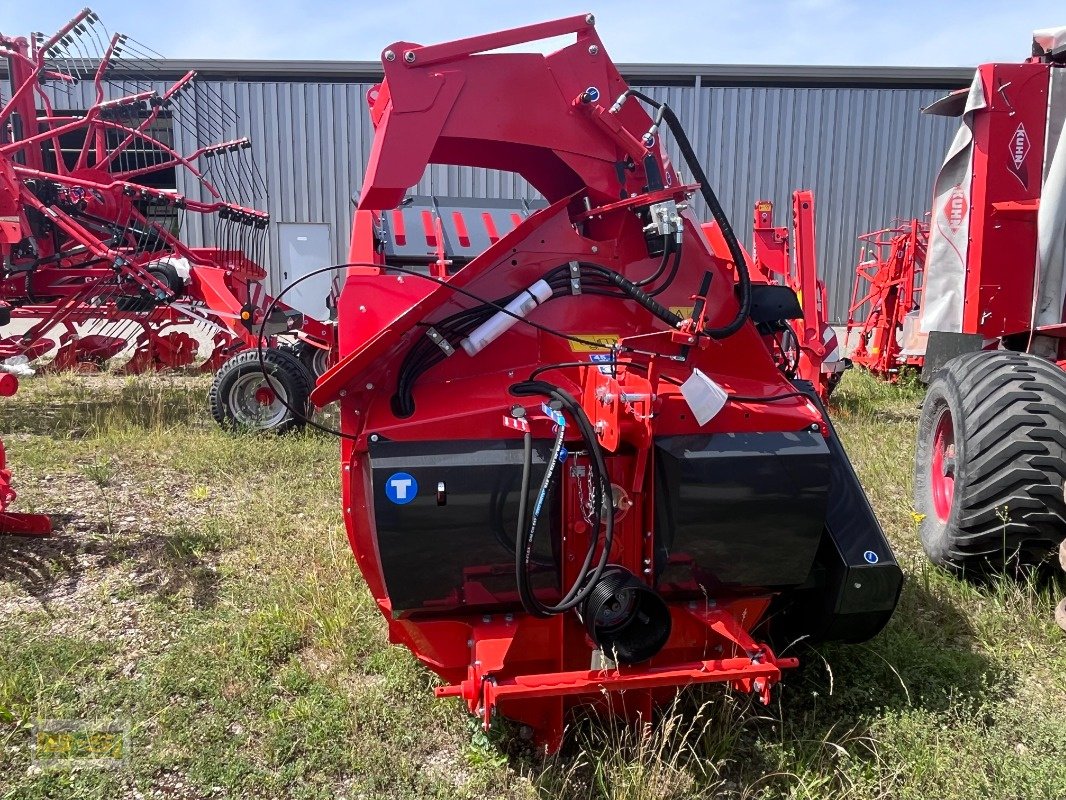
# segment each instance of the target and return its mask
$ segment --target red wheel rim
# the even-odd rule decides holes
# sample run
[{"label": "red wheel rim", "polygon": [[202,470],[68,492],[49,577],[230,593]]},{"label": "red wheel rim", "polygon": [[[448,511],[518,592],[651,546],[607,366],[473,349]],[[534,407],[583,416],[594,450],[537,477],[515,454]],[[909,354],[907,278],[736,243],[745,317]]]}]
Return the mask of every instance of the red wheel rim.
[{"label": "red wheel rim", "polygon": [[936,424],[933,440],[932,456],[930,464],[930,481],[934,510],[939,519],[946,522],[950,514],[955,489],[955,442],[953,421],[949,410],[945,408],[941,412]]},{"label": "red wheel rim", "polygon": [[261,405],[268,406],[274,403],[276,398],[275,392],[269,386],[260,386],[255,393],[255,400]]}]

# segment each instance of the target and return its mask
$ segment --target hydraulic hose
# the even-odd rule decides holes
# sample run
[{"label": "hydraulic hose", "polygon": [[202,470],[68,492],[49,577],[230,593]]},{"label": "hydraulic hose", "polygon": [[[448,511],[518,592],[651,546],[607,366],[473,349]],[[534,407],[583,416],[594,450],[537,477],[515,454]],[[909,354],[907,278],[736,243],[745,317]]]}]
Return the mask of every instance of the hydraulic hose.
[{"label": "hydraulic hose", "polygon": [[[589,452],[593,483],[593,505],[595,520],[585,558],[573,583],[556,605],[545,605],[533,595],[530,578],[530,569],[535,521],[529,521],[528,504],[529,474],[532,468],[532,451],[530,434],[525,434],[524,440],[526,457],[523,474],[523,494],[520,504],[515,553],[516,579],[521,600],[526,611],[532,615],[542,618],[570,610],[582,603],[601,576],[613,545],[614,517],[612,513],[607,513],[605,524],[600,519],[605,498],[610,496],[607,467],[592,424],[576,399],[563,389],[547,382],[531,380],[513,385],[510,390],[515,396],[542,396],[558,401],[573,419]],[[596,565],[592,567],[602,523],[603,529],[603,547]],[[540,492],[546,492],[554,465],[550,462]],[[559,443],[553,449],[553,461],[557,458]]]},{"label": "hydraulic hose", "polygon": [[669,106],[633,89],[629,89],[621,95],[610,110],[616,114],[628,96],[633,96],[654,107],[656,111],[653,129],[658,127],[661,122],[665,122],[675,139],[682,156],[695,179],[700,184],[700,191],[714,220],[718,225],[737,270],[740,293],[738,312],[732,321],[722,327],[705,329],[703,333],[715,339],[726,338],[739,330],[750,315],[751,299],[751,279],[747,271],[745,256],[730,222],[714,192],[698,158],[679,120]]},{"label": "hydraulic hose", "polygon": [[693,175],[694,179],[700,184],[700,191],[713,218],[717,223],[725,241],[731,258],[736,266],[740,294],[738,311],[733,320],[724,326],[717,328],[709,328],[702,331],[708,336],[718,339],[726,338],[739,330],[750,315],[751,297],[751,280],[747,269],[745,256],[730,222],[713,190],[696,154],[679,120],[667,104],[663,103],[661,107],[662,116],[674,137],[681,153]]}]

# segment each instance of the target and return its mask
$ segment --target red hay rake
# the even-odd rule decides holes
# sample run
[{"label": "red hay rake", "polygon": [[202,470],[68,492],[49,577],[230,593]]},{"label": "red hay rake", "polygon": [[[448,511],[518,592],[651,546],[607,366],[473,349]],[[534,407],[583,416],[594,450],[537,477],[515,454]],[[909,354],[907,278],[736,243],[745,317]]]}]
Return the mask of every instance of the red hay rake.
[{"label": "red hay rake", "polygon": [[[160,81],[156,55],[123,34],[108,35],[94,12],[86,8],[52,36],[0,37],[0,53],[7,62],[11,93],[0,110],[0,245],[4,257],[0,293],[12,319],[31,321],[26,331],[0,339],[0,360],[22,355],[32,361],[52,352],[54,369],[95,369],[124,352],[130,355],[122,370],[136,372],[189,367],[197,358],[198,345],[186,326],[201,327],[213,346],[202,368],[214,372],[236,351],[252,345],[268,300],[262,288],[268,215],[254,207],[265,200],[265,185],[251,156],[249,139],[234,137],[237,117],[215,90],[196,83],[191,71],[172,83]],[[188,247],[178,236],[190,214],[201,215],[205,236],[214,247]],[[298,332],[303,322],[285,306],[273,332]],[[328,345],[329,332],[311,321],[305,335],[319,345]]]},{"label": "red hay rake", "polygon": [[851,344],[853,330],[857,332],[857,342],[850,357],[852,361],[881,378],[894,381],[907,366],[921,369],[925,347],[915,348],[919,334],[917,319],[921,301],[922,281],[929,239],[929,225],[917,218],[893,227],[861,235],[858,240],[863,243],[849,307],[846,340]]},{"label": "red hay rake", "polygon": [[[305,367],[332,344],[332,329],[268,297],[263,286],[269,216],[256,208],[266,201],[266,187],[251,155],[250,141],[237,135],[237,116],[215,89],[195,82],[191,71],[172,82],[161,81],[157,55],[122,34],[108,35],[95,13],[86,8],[52,36],[0,37],[0,57],[6,61],[9,87],[0,107],[0,327],[20,322],[19,331],[0,336],[0,396],[13,395],[25,363],[52,354],[51,369],[95,370],[119,356],[129,356],[118,368],[129,373],[185,368],[196,363],[201,338],[211,345],[201,369],[218,372],[211,394],[212,413],[220,423],[280,431],[304,422],[292,409],[304,405],[314,380]],[[0,533],[46,534],[47,518],[5,512],[14,497],[0,448]],[[188,246],[178,234],[199,227],[210,246]],[[267,334],[262,360],[240,353],[256,346],[260,332]],[[278,344],[280,335],[292,336],[301,350],[286,353]],[[267,381],[267,372],[282,380],[284,397],[277,396]]]}]

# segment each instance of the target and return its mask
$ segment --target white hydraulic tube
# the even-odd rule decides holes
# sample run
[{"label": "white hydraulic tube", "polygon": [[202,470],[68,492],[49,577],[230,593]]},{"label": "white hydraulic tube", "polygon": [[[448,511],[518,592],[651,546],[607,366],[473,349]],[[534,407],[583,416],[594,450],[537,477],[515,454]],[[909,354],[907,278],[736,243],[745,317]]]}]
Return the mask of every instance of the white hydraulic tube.
[{"label": "white hydraulic tube", "polygon": [[542,279],[523,291],[504,307],[508,313],[502,310],[498,312],[463,339],[460,344],[469,356],[473,356],[516,324],[519,318],[524,318],[528,313],[552,296],[552,288]]}]

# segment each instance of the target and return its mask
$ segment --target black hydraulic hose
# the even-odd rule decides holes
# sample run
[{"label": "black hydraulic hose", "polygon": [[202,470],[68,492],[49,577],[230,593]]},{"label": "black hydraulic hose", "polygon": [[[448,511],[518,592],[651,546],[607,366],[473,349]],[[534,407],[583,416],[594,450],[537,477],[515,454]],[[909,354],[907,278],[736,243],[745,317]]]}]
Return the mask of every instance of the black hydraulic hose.
[{"label": "black hydraulic hose", "polygon": [[682,256],[682,243],[678,242],[676,246],[676,253],[667,279],[658,287],[648,293],[650,297],[654,297],[660,294],[668,288],[673,283],[678,271]]},{"label": "black hydraulic hose", "polygon": [[750,316],[751,298],[751,279],[747,271],[745,256],[729,220],[715,194],[696,154],[679,120],[668,104],[658,101],[643,93],[633,89],[627,89],[609,110],[616,114],[628,96],[633,96],[656,109],[653,130],[665,121],[676,141],[680,151],[695,180],[699,183],[701,193],[713,218],[717,222],[737,271],[740,294],[738,312],[732,321],[723,327],[706,329],[702,333],[717,339],[726,338],[739,330]]},{"label": "black hydraulic hose", "polygon": [[[677,327],[682,321],[681,317],[655,301],[652,295],[646,292],[637,284],[615,271],[597,264],[580,263],[581,280],[596,279],[598,285],[616,286],[627,297],[635,301],[655,316],[671,327]],[[542,278],[550,285],[555,285],[562,275],[569,277],[569,265],[554,268]],[[599,281],[605,281],[605,284],[600,284]]]},{"label": "black hydraulic hose", "polygon": [[[653,274],[634,283],[634,285],[642,288],[653,283],[664,273],[669,262],[669,258],[673,251],[674,241],[672,237],[665,237],[664,247],[662,257],[658,266]],[[669,285],[669,281],[665,285]]]},{"label": "black hydraulic hose", "polygon": [[[536,599],[530,586],[531,538],[525,548],[520,545],[527,527],[527,503],[520,505],[519,529],[516,539],[516,579],[524,609],[533,616],[544,617],[564,612],[575,607],[585,599],[601,576],[613,545],[614,529],[614,514],[608,512],[603,529],[603,547],[597,565],[592,568],[601,526],[600,518],[605,498],[610,495],[606,463],[592,424],[576,399],[560,387],[541,381],[528,381],[511,386],[510,392],[517,396],[545,396],[558,401],[570,414],[576,423],[590,455],[590,466],[593,477],[593,505],[595,520],[588,550],[574,582],[557,604],[549,607]],[[524,470],[531,470],[531,449]],[[527,477],[524,473],[523,481],[528,492]]]},{"label": "black hydraulic hose", "polygon": [[701,193],[713,218],[717,222],[737,271],[740,290],[739,307],[734,319],[722,327],[705,329],[703,333],[713,338],[722,339],[736,333],[750,316],[751,298],[751,280],[747,269],[745,255],[728,218],[715,194],[695,152],[679,120],[667,104],[663,103],[660,110],[665,121],[676,141],[680,151],[695,179],[700,185]]},{"label": "black hydraulic hose", "polygon": [[628,296],[661,320],[665,322],[672,327],[676,327],[682,322],[682,318],[657,302],[654,298],[619,273],[601,268],[604,276],[613,284],[619,288]]}]

